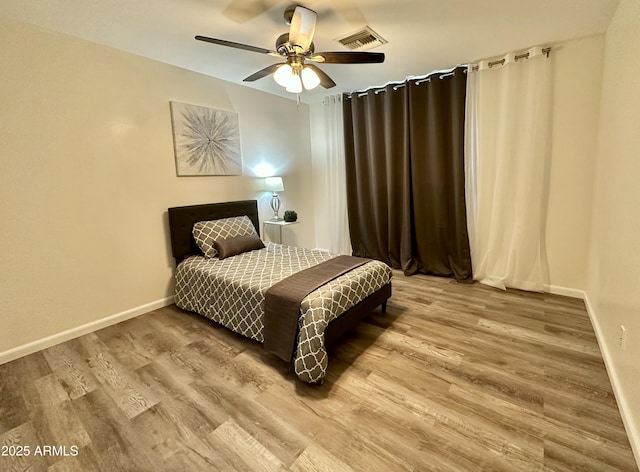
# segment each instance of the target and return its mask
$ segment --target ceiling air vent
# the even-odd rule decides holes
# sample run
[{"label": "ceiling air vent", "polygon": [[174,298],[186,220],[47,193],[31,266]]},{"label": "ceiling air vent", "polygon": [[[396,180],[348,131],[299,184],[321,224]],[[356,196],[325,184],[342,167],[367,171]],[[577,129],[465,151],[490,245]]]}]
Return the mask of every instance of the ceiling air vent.
[{"label": "ceiling air vent", "polygon": [[337,41],[347,48],[353,50],[367,50],[388,43],[385,39],[369,27],[365,25],[365,27],[345,36],[335,39]]}]

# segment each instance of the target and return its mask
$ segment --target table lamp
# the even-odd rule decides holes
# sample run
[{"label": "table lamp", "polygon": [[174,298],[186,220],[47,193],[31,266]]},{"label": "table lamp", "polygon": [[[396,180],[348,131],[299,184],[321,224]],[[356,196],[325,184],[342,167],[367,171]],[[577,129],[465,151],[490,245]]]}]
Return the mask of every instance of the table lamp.
[{"label": "table lamp", "polygon": [[285,190],[284,189],[283,181],[282,177],[266,177],[265,180],[265,190],[273,193],[270,204],[274,214],[270,221],[281,221],[282,219],[279,215],[280,204],[280,200],[277,192],[281,192]]}]

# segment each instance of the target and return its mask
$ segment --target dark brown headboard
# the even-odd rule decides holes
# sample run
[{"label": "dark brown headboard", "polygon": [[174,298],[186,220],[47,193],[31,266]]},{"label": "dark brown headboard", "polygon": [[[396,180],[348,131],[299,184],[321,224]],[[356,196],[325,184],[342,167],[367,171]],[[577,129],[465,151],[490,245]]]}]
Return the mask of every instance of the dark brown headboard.
[{"label": "dark brown headboard", "polygon": [[257,204],[256,200],[241,201],[174,207],[168,209],[172,253],[176,260],[176,265],[184,259],[192,255],[202,254],[192,235],[193,225],[197,222],[246,215],[250,218],[258,234],[260,234]]}]

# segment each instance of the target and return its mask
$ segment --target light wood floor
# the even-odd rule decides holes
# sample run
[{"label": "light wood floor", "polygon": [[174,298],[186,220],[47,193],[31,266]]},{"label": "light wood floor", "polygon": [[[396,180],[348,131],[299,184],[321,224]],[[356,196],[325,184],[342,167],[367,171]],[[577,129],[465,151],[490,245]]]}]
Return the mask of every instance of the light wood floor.
[{"label": "light wood floor", "polygon": [[[582,301],[562,297],[463,285],[444,279],[421,276],[407,278],[397,273],[387,315],[376,311],[331,352],[329,380],[322,386],[310,386],[295,380],[291,367],[261,353],[260,345],[237,336],[205,319],[170,306],[0,366],[0,445],[30,446],[30,457],[0,457],[0,470],[101,471],[197,471],[201,470],[380,471],[408,470],[425,471],[586,471],[637,470],[596,341]],[[77,456],[34,456],[37,445],[79,447]]]}]

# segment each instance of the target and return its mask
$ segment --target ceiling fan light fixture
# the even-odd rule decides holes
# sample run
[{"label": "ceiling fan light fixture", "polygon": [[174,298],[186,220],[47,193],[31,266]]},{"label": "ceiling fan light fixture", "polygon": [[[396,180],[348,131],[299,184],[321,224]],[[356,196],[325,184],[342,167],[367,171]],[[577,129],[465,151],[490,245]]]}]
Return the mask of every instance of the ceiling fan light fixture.
[{"label": "ceiling fan light fixture", "polygon": [[[335,87],[336,83],[320,68],[311,63],[343,64],[371,64],[384,62],[385,57],[384,53],[357,52],[353,51],[315,52],[314,38],[317,16],[316,12],[300,5],[291,5],[285,11],[285,18],[290,27],[288,33],[281,34],[277,39],[275,45],[276,51],[263,48],[221,39],[197,35],[196,40],[236,49],[274,56],[286,61],[267,66],[243,79],[243,82],[254,82],[272,74],[277,84],[286,89],[290,93],[300,94],[304,90],[312,90],[319,85],[326,89]],[[368,44],[373,35],[372,31],[367,30],[363,34],[357,34],[355,38],[350,37],[348,41]],[[310,63],[305,65],[306,60]]]},{"label": "ceiling fan light fixture", "polygon": [[292,93],[294,93],[298,94],[302,92],[302,82],[299,74],[297,74],[292,69],[292,74],[289,83],[286,87],[286,91]]},{"label": "ceiling fan light fixture", "polygon": [[280,86],[284,87],[288,87],[293,75],[293,71],[290,65],[285,63],[278,68],[274,74],[274,79]]},{"label": "ceiling fan light fixture", "polygon": [[314,70],[308,67],[304,67],[302,71],[301,76],[302,82],[306,90],[311,90],[317,87],[320,83],[320,79]]}]

